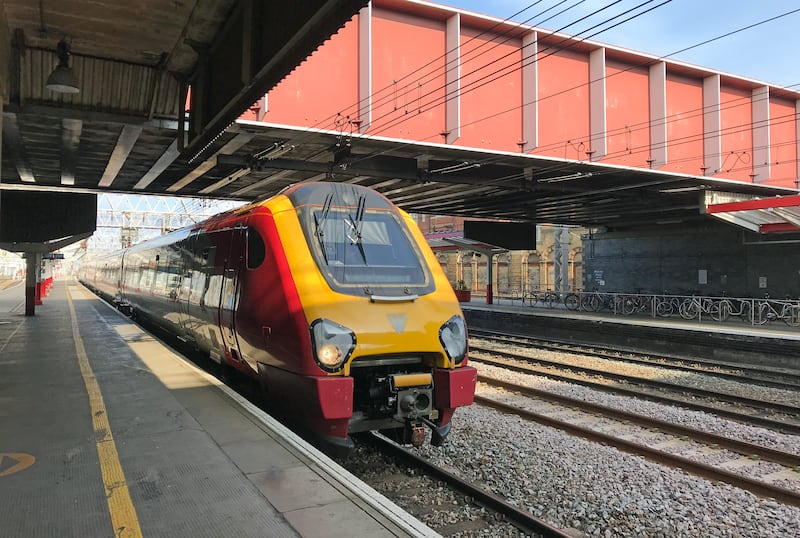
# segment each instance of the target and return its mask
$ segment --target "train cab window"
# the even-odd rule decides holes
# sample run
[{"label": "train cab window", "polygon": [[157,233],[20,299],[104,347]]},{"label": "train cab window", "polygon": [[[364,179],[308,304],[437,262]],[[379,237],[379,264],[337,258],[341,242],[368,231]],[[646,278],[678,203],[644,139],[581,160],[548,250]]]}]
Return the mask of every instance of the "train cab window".
[{"label": "train cab window", "polygon": [[309,245],[320,269],[332,288],[345,293],[362,294],[367,290],[370,294],[385,295],[399,295],[428,293],[433,290],[433,284],[422,255],[401,220],[393,213],[385,211],[368,211],[358,217],[352,211],[327,210],[312,210],[304,223]]},{"label": "train cab window", "polygon": [[247,265],[248,269],[256,269],[264,262],[266,253],[265,250],[265,245],[261,235],[254,227],[247,227]]}]

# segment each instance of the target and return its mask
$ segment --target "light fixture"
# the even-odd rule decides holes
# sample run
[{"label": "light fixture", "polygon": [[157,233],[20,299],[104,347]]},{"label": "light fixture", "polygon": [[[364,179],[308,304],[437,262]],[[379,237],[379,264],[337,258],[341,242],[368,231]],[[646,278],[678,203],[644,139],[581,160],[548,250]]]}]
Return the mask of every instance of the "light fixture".
[{"label": "light fixture", "polygon": [[62,93],[76,93],[80,92],[76,79],[69,65],[69,58],[71,54],[66,41],[62,40],[57,44],[57,55],[59,59],[59,64],[49,76],[46,83],[46,88],[52,91]]},{"label": "light fixture", "polygon": [[468,161],[467,161],[454,165],[445,167],[440,169],[430,170],[430,173],[448,174],[451,173],[463,171],[472,168],[480,167],[482,163],[471,163]]},{"label": "light fixture", "polygon": [[683,193],[695,191],[699,191],[701,187],[697,186],[690,186],[688,187],[682,187],[674,188],[662,189],[657,192],[662,193],[669,194],[678,193]]},{"label": "light fixture", "polygon": [[295,145],[288,144],[287,142],[276,142],[269,148],[254,155],[254,159],[261,160],[266,159],[271,160],[282,156],[295,149]]},{"label": "light fixture", "polygon": [[538,178],[538,183],[553,183],[572,180],[585,178],[592,177],[593,173],[591,172],[584,173],[582,172],[576,172],[576,173],[554,177],[550,177]]}]

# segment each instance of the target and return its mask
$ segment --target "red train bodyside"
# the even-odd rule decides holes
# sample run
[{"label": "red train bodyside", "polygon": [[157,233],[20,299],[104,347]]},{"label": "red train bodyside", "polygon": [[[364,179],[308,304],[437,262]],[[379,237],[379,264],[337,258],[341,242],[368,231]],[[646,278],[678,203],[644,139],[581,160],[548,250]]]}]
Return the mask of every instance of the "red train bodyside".
[{"label": "red train bodyside", "polygon": [[208,353],[214,360],[259,379],[269,399],[306,429],[335,446],[350,447],[349,433],[370,429],[395,430],[401,440],[418,442],[422,423],[432,428],[435,443],[448,434],[454,409],[472,403],[477,372],[466,364],[466,329],[458,303],[436,260],[410,218],[373,191],[359,187],[309,183],[293,187],[273,198],[223,214],[197,225],[133,247],[118,255],[98,260],[84,270],[86,282],[133,313],[140,314]]}]

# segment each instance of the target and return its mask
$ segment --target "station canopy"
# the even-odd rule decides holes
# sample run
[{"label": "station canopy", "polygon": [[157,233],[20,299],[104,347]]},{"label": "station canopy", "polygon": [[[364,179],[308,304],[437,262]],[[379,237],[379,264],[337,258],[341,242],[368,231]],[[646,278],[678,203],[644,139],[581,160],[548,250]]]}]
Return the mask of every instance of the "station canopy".
[{"label": "station canopy", "polygon": [[[5,0],[2,9],[12,50],[0,48],[0,60],[7,59],[8,71],[0,69],[0,87],[9,86],[11,94],[2,109],[2,164],[0,189],[75,192],[110,192],[246,200],[272,195],[296,181],[331,181],[371,186],[408,212],[608,228],[687,223],[707,219],[705,195],[709,191],[748,198],[798,195],[798,190],[691,175],[510,152],[478,150],[431,142],[418,142],[360,135],[356,123],[336,132],[235,120],[366,4],[367,0],[312,0],[296,3],[209,1],[186,2],[140,1],[107,0],[102,10],[92,1],[40,2]],[[70,48],[69,63],[81,88],[80,93],[59,93],[44,89],[62,46]],[[190,122],[184,121],[186,86],[192,86]],[[232,61],[226,51],[241,50],[241,61]]]},{"label": "station canopy", "polygon": [[751,231],[763,234],[783,232],[800,232],[800,195],[793,195],[762,198],[733,195],[729,193],[708,193],[706,197],[706,213],[721,220],[731,223]]},{"label": "station canopy", "polygon": [[247,145],[228,155],[218,154],[216,171],[198,180],[196,187],[220,196],[261,196],[273,194],[296,181],[317,180],[359,184],[377,189],[406,212],[584,226],[629,227],[697,222],[709,219],[705,211],[706,192],[715,192],[747,197],[768,197],[798,194],[798,190],[715,178],[519,153],[477,150],[436,143],[410,142],[386,138],[240,121],[235,126],[238,132],[254,135]]},{"label": "station canopy", "polygon": [[[35,130],[21,128],[16,131],[18,144],[6,145],[3,152],[2,189],[16,188],[89,192],[111,192],[249,200],[274,195],[287,186],[302,181],[328,181],[358,184],[376,189],[407,212],[524,222],[614,228],[691,223],[709,219],[705,211],[705,193],[709,191],[754,198],[796,195],[798,190],[714,178],[520,153],[477,150],[436,143],[414,142],[351,133],[300,128],[238,120],[221,134],[197,158],[190,161],[169,150],[169,137],[162,127],[154,136],[143,134],[130,146],[126,163],[117,163],[114,179],[101,186],[97,182],[106,175],[111,152],[104,144],[88,143],[99,135],[84,128],[74,145],[81,148],[73,184],[63,184],[58,158],[39,163],[38,158],[60,154],[62,125],[41,121]],[[20,162],[14,148],[26,147],[29,168],[43,167],[48,173],[38,174],[35,185],[20,177]],[[11,129],[6,121],[4,132]]]}]

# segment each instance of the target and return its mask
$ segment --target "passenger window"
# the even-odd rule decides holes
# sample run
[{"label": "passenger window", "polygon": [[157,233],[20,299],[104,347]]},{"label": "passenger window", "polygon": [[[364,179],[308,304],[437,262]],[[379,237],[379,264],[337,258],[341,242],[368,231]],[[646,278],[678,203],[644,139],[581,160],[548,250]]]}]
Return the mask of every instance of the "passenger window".
[{"label": "passenger window", "polygon": [[264,262],[265,256],[265,245],[263,239],[258,231],[252,227],[247,227],[247,265],[248,269],[254,269],[259,267]]}]

